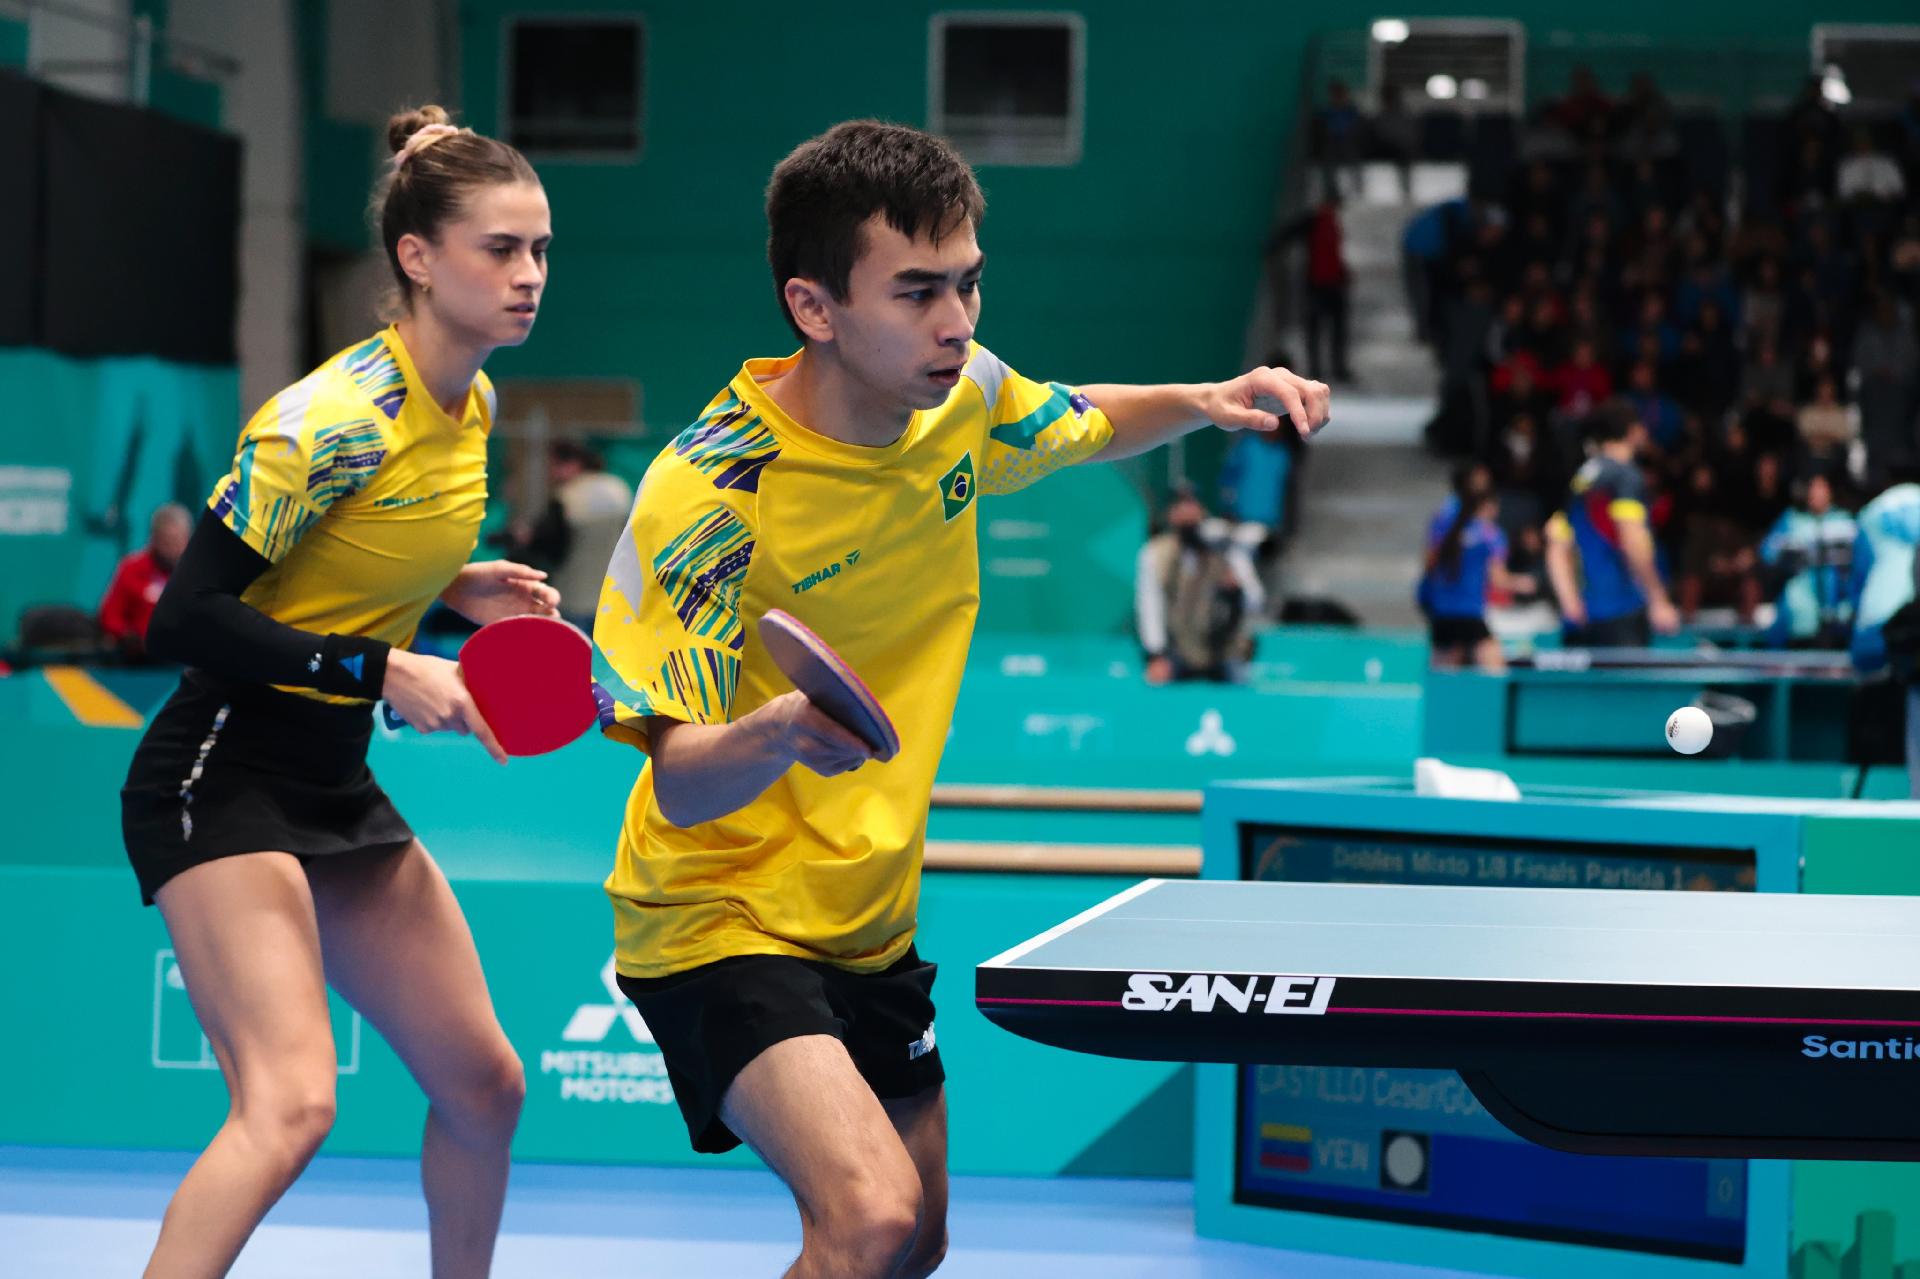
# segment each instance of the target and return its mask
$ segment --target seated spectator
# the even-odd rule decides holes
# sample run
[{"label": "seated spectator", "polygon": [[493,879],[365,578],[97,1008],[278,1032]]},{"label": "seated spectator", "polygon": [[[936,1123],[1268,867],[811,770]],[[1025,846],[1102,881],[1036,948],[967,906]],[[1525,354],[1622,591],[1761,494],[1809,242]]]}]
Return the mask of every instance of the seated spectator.
[{"label": "seated spectator", "polygon": [[1678,137],[1674,125],[1672,108],[1648,73],[1636,72],[1631,77],[1627,94],[1617,111],[1620,141],[1630,154],[1642,158],[1673,154],[1678,148]]},{"label": "seated spectator", "polygon": [[1546,120],[1578,140],[1605,140],[1611,133],[1615,108],[1613,101],[1602,91],[1591,67],[1577,64],[1571,72],[1568,94],[1547,106]]},{"label": "seated spectator", "polygon": [[1505,361],[1508,357],[1526,347],[1526,306],[1524,298],[1510,293],[1502,302],[1490,338],[1490,354],[1496,365]]},{"label": "seated spectator", "polygon": [[1861,436],[1867,451],[1869,475],[1884,475],[1895,458],[1916,452],[1915,413],[1920,406],[1920,342],[1916,341],[1912,318],[1891,293],[1883,290],[1875,295],[1869,320],[1859,329],[1854,342],[1854,365],[1857,381]]},{"label": "seated spectator", "polygon": [[1727,507],[1718,490],[1715,470],[1703,461],[1689,469],[1678,520],[1679,571],[1676,578],[1680,616],[1690,625],[1703,605],[1733,606],[1743,624],[1751,624],[1761,596],[1754,540],[1741,521]]},{"label": "seated spectator", "polygon": [[1589,427],[1596,449],[1572,480],[1564,507],[1548,521],[1545,563],[1569,644],[1586,647],[1646,645],[1653,630],[1671,634],[1679,620],[1658,572],[1655,549],[1648,521],[1648,494],[1634,460],[1646,442],[1646,429],[1625,401],[1610,401],[1595,414]]},{"label": "seated spectator", "polygon": [[1833,105],[1826,98],[1823,75],[1810,73],[1803,81],[1801,91],[1789,106],[1784,118],[1789,135],[1796,137],[1810,136],[1823,143],[1830,144],[1837,139],[1841,128],[1838,114]]},{"label": "seated spectator", "polygon": [[1141,548],[1136,563],[1136,622],[1138,636],[1147,660],[1146,679],[1154,684],[1190,679],[1232,681],[1252,652],[1251,622],[1264,610],[1264,596],[1249,553],[1233,540],[1228,522],[1210,517],[1205,508],[1189,491],[1177,494],[1165,513],[1164,528]]},{"label": "seated spectator", "polygon": [[1850,211],[1856,236],[1881,233],[1891,228],[1895,215],[1906,195],[1906,184],[1900,166],[1893,157],[1879,150],[1870,128],[1860,127],[1855,130],[1850,152],[1837,166],[1836,187],[1839,203]]},{"label": "seated spectator", "polygon": [[1704,303],[1713,301],[1730,328],[1736,329],[1740,295],[1726,266],[1702,236],[1688,237],[1685,250],[1687,268],[1674,290],[1673,314],[1677,324],[1686,329],[1695,326]]},{"label": "seated spectator", "polygon": [[1696,186],[1686,205],[1675,219],[1675,233],[1683,239],[1698,237],[1705,242],[1716,259],[1727,256],[1729,232],[1724,198],[1709,186]]},{"label": "seated spectator", "polygon": [[1782,514],[1760,546],[1760,555],[1775,582],[1778,594],[1775,619],[1768,633],[1769,641],[1777,647],[1846,648],[1851,629],[1852,603],[1848,590],[1856,532],[1854,517],[1835,503],[1832,480],[1824,473],[1815,473],[1805,481],[1797,507]]},{"label": "seated spectator", "polygon": [[1565,361],[1568,339],[1564,309],[1558,296],[1549,288],[1539,291],[1528,300],[1526,318],[1518,339],[1518,345],[1531,354],[1541,368],[1551,368]]},{"label": "seated spectator", "polygon": [[1556,396],[1556,409],[1577,417],[1585,417],[1613,395],[1612,378],[1606,367],[1598,360],[1594,341],[1583,338],[1574,341],[1569,359],[1551,372],[1550,381]]},{"label": "seated spectator", "polygon": [[1532,522],[1516,527],[1503,521],[1503,530],[1509,533],[1508,575],[1509,595],[1506,605],[1516,608],[1526,608],[1541,604],[1551,608],[1546,587],[1545,550],[1546,542],[1542,523]]},{"label": "seated spectator", "polygon": [[1669,321],[1667,303],[1663,293],[1651,290],[1642,295],[1634,325],[1618,345],[1632,359],[1649,359],[1647,340],[1652,340],[1652,357],[1658,368],[1663,370],[1677,361],[1681,353],[1682,335]]},{"label": "seated spectator", "polygon": [[1810,280],[1815,302],[1829,318],[1850,313],[1857,291],[1858,265],[1852,254],[1837,241],[1825,218],[1814,218],[1805,227],[1805,241],[1799,258],[1801,266],[1811,273]]},{"label": "seated spectator", "polygon": [[1491,384],[1494,394],[1490,412],[1493,427],[1496,433],[1506,430],[1514,417],[1525,416],[1533,418],[1537,424],[1543,424],[1554,406],[1554,396],[1541,384],[1542,372],[1538,363],[1529,353],[1522,351],[1504,360],[1492,371]]},{"label": "seated spectator", "polygon": [[1757,449],[1801,457],[1805,453],[1798,432],[1796,418],[1794,370],[1780,355],[1775,344],[1767,339],[1748,359],[1743,368],[1738,404],[1740,421]]},{"label": "seated spectator", "polygon": [[1626,287],[1619,264],[1619,247],[1615,242],[1612,223],[1604,212],[1595,211],[1578,224],[1578,237],[1567,255],[1574,277],[1596,279],[1606,282],[1618,282]]},{"label": "seated spectator", "polygon": [[1603,159],[1589,162],[1584,172],[1581,186],[1568,203],[1568,217],[1573,226],[1585,226],[1596,216],[1604,217],[1608,227],[1621,226],[1624,210],[1624,204],[1615,190],[1606,164]]},{"label": "seated spectator", "polygon": [[1794,219],[1817,218],[1832,205],[1836,183],[1836,168],[1831,144],[1812,134],[1800,134],[1790,143],[1787,160],[1781,167],[1779,198],[1781,207]]},{"label": "seated spectator", "polygon": [[1750,350],[1741,372],[1739,403],[1743,410],[1764,409],[1791,416],[1796,384],[1795,372],[1792,366],[1781,358],[1777,343],[1771,336],[1761,336]]},{"label": "seated spectator", "polygon": [[1603,314],[1596,286],[1591,281],[1582,281],[1575,286],[1569,299],[1567,325],[1569,335],[1572,340],[1588,340],[1594,347],[1596,361],[1604,366],[1610,367],[1614,364],[1615,348],[1615,337]]},{"label": "seated spectator", "polygon": [[1500,499],[1500,524],[1508,532],[1545,522],[1565,484],[1566,472],[1552,433],[1544,429],[1544,415],[1517,411],[1508,416],[1496,434],[1491,464]]},{"label": "seated spectator", "polygon": [[1424,571],[1418,589],[1418,601],[1430,624],[1432,666],[1444,669],[1461,667],[1470,662],[1490,674],[1506,670],[1500,642],[1492,636],[1485,619],[1490,589],[1507,594],[1506,540],[1496,521],[1499,505],[1487,467],[1476,464],[1459,468],[1454,475],[1453,492],[1429,524]]},{"label": "seated spectator", "polygon": [[1914,212],[1906,215],[1899,229],[1892,238],[1888,255],[1888,270],[1890,285],[1903,300],[1910,310],[1920,312],[1920,212]]},{"label": "seated spectator", "polygon": [[1829,466],[1844,465],[1847,451],[1854,437],[1854,428],[1851,414],[1847,406],[1839,401],[1837,384],[1832,377],[1825,377],[1818,383],[1813,401],[1801,406],[1796,416],[1796,427],[1806,454],[1817,463]]},{"label": "seated spectator", "polygon": [[1909,83],[1907,100],[1897,120],[1904,146],[1904,158],[1908,174],[1908,187],[1920,186],[1920,77]]},{"label": "seated spectator", "polygon": [[1784,338],[1785,295],[1782,289],[1778,259],[1768,256],[1760,259],[1755,268],[1753,281],[1747,286],[1742,298],[1738,328],[1741,348],[1750,353],[1756,350],[1762,342],[1771,341],[1778,347]]},{"label": "seated spectator", "polygon": [[185,507],[171,502],[156,509],[151,516],[147,545],[120,560],[98,609],[98,622],[104,637],[129,659],[145,659],[145,636],[154,609],[192,533],[192,518]]},{"label": "seated spectator", "polygon": [[1656,206],[1646,210],[1626,240],[1621,278],[1623,286],[1630,291],[1664,296],[1673,283],[1678,267],[1678,249],[1674,241],[1667,212],[1663,207]]},{"label": "seated spectator", "polygon": [[1630,367],[1626,398],[1648,430],[1650,442],[1664,457],[1678,456],[1687,447],[1687,418],[1680,405],[1660,388],[1657,368],[1650,362],[1640,359]]},{"label": "seated spectator", "polygon": [[1739,356],[1719,305],[1710,298],[1701,302],[1697,320],[1682,339],[1680,357],[1675,370],[1675,382],[1679,397],[1689,410],[1708,420],[1718,420],[1733,403],[1738,391],[1741,369]]},{"label": "seated spectator", "polygon": [[1751,543],[1756,545],[1777,520],[1791,505],[1790,481],[1783,455],[1776,452],[1760,452],[1755,456],[1753,499],[1752,507],[1745,515],[1744,523]]},{"label": "seated spectator", "polygon": [[1512,249],[1514,257],[1525,267],[1540,263],[1550,270],[1559,257],[1563,246],[1559,232],[1553,227],[1549,214],[1543,211],[1534,211],[1516,219],[1519,230],[1513,238]]},{"label": "seated spectator", "polygon": [[1552,166],[1545,161],[1535,159],[1519,174],[1507,201],[1509,212],[1516,223],[1524,225],[1533,218],[1544,218],[1549,228],[1556,234],[1564,232],[1566,201]]}]

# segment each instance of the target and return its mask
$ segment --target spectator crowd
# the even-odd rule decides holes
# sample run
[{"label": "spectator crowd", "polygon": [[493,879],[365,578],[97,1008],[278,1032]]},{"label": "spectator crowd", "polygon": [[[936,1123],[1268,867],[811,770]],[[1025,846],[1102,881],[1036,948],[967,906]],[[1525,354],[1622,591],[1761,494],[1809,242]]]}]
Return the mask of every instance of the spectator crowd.
[{"label": "spectator crowd", "polygon": [[1405,235],[1408,297],[1441,372],[1441,401],[1427,433],[1435,450],[1485,466],[1512,568],[1574,623],[1583,622],[1552,569],[1556,512],[1596,520],[1601,537],[1614,534],[1606,509],[1580,510],[1589,481],[1641,508],[1659,578],[1638,591],[1658,630],[1718,606],[1750,625],[1765,600],[1779,600],[1773,635],[1779,643],[1845,643],[1851,510],[1912,472],[1920,452],[1920,122],[1920,81],[1902,118],[1870,124],[1842,120],[1813,78],[1779,124],[1786,160],[1767,189],[1748,188],[1738,203],[1709,185],[1691,185],[1660,90],[1644,76],[1618,101],[1581,71],[1566,97],[1544,107],[1524,134],[1505,189],[1482,185],[1415,215]]}]

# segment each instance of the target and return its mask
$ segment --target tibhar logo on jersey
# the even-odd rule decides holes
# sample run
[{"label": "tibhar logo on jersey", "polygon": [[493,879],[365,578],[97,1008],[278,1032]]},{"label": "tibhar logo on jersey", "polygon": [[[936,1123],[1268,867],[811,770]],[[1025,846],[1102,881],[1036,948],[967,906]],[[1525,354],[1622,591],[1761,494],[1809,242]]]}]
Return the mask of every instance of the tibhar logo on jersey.
[{"label": "tibhar logo on jersey", "polygon": [[845,569],[851,569],[859,563],[862,553],[858,548],[846,554],[842,559],[828,564],[790,585],[794,594],[802,594],[828,580],[837,576]]},{"label": "tibhar logo on jersey", "polygon": [[1327,1010],[1336,979],[1329,977],[1196,974],[1131,973],[1121,1006],[1130,1011],[1160,1012],[1181,1011],[1211,1013],[1219,1004],[1241,1014],[1258,1010],[1267,1014],[1323,1015]]},{"label": "tibhar logo on jersey", "polygon": [[966,510],[973,500],[976,488],[973,458],[969,450],[941,479],[940,483],[944,520],[949,522]]},{"label": "tibhar logo on jersey", "polygon": [[[541,1074],[559,1076],[559,1097],[565,1101],[671,1104],[673,1100],[663,1056],[657,1051],[636,1051],[638,1045],[653,1050],[655,1039],[638,1011],[618,988],[615,960],[610,955],[600,972],[600,982],[611,1002],[582,1004],[575,1009],[560,1036],[569,1044],[595,1047],[557,1048],[541,1052]],[[622,1052],[606,1042],[615,1032],[616,1022],[623,1025],[626,1033],[618,1038],[629,1043]]]}]

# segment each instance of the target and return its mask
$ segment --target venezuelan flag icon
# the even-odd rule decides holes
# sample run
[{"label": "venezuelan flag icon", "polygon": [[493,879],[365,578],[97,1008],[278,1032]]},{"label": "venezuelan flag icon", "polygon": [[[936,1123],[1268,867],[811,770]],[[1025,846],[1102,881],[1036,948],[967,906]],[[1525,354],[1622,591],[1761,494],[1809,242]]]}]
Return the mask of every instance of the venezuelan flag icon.
[{"label": "venezuelan flag icon", "polygon": [[1258,1159],[1261,1167],[1271,1170],[1304,1173],[1311,1170],[1312,1132],[1308,1126],[1268,1123],[1261,1125]]}]

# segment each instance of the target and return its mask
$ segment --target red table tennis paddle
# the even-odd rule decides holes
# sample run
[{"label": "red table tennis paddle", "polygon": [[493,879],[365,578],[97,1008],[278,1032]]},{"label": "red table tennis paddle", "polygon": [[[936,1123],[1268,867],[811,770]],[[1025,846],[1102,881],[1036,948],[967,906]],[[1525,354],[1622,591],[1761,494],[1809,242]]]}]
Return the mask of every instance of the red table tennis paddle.
[{"label": "red table tennis paddle", "polygon": [[[592,691],[592,642],[577,628],[559,619],[527,615],[500,620],[482,627],[465,642],[457,656],[462,676],[479,712],[509,756],[544,754],[569,744],[597,722],[597,707]],[[394,728],[403,723],[388,706],[385,721]]]},{"label": "red table tennis paddle", "polygon": [[466,641],[458,656],[463,678],[481,714],[508,755],[523,756],[548,753],[573,741],[597,723],[597,708],[592,693],[592,643],[577,627],[553,617],[521,616],[488,623]]},{"label": "red table tennis paddle", "polygon": [[780,609],[771,609],[758,621],[759,639],[778,668],[818,708],[868,745],[878,762],[890,761],[900,750],[900,740],[889,716],[862,679],[828,644],[796,618]]}]

